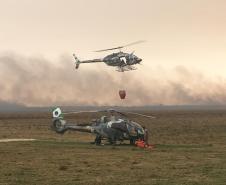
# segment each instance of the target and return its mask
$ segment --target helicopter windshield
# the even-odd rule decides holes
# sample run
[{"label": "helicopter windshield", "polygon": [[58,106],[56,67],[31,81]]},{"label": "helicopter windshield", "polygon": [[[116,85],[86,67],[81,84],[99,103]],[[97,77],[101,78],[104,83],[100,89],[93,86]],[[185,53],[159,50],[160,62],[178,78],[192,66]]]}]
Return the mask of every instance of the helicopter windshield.
[{"label": "helicopter windshield", "polygon": [[129,122],[131,123],[127,124],[127,128],[130,134],[133,135],[142,134],[140,135],[144,134],[144,130],[140,125],[135,122]]},{"label": "helicopter windshield", "polygon": [[137,123],[132,121],[130,122],[129,122],[128,126],[128,130],[131,126],[131,128],[135,128],[136,131],[140,134],[144,134],[144,128],[143,130],[142,126],[141,126]]}]

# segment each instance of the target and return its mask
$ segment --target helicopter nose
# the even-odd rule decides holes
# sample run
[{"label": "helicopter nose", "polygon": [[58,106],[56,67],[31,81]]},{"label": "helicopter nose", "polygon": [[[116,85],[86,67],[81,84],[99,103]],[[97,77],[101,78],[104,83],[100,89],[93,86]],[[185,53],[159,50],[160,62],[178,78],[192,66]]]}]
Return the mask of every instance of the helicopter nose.
[{"label": "helicopter nose", "polygon": [[139,63],[143,60],[140,58],[138,58],[137,61]]}]

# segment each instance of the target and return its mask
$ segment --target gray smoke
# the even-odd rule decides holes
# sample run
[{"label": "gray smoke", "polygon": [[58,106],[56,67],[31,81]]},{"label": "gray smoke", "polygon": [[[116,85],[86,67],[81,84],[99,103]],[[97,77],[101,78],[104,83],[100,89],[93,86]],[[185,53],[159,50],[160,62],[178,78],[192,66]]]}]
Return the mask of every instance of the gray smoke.
[{"label": "gray smoke", "polygon": [[[87,68],[84,66],[76,72],[72,63],[73,59],[69,56],[63,56],[57,62],[49,61],[41,57],[24,57],[11,54],[9,55],[1,55],[0,60],[0,107],[3,101],[13,103],[20,105],[21,104],[29,106],[43,106],[66,105],[126,105],[124,106],[135,105],[166,104],[198,104],[200,105],[225,104],[226,100],[226,79],[210,79],[198,72],[189,70],[182,66],[177,67],[171,71],[164,71],[164,69],[150,69],[150,75],[146,77],[142,75],[142,71],[130,72],[122,74],[110,70],[104,70],[108,67],[102,65],[97,68]],[[118,90],[124,88],[127,92],[127,98],[123,101],[119,99]]]},{"label": "gray smoke", "polygon": [[0,101],[0,112],[2,112],[7,111],[5,112],[9,111],[13,111],[24,110],[25,108],[25,106],[20,104],[10,102]]}]

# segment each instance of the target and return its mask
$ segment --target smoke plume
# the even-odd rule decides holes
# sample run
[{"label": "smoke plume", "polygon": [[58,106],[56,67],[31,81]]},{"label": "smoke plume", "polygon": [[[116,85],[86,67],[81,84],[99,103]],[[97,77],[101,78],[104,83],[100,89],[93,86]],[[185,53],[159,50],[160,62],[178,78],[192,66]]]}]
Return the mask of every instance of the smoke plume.
[{"label": "smoke plume", "polygon": [[[182,66],[179,66],[169,71],[162,69],[149,69],[149,75],[143,75],[141,70],[126,72],[122,74],[115,72],[113,67],[111,70],[104,70],[109,67],[100,64],[99,68],[90,68],[82,64],[80,69],[75,71],[72,61],[73,59],[69,56],[63,56],[57,62],[49,61],[41,57],[26,57],[8,54],[0,56],[0,102],[6,102],[31,106],[77,105],[126,105],[124,106],[137,105],[164,104],[197,104],[201,105],[226,104],[226,79],[220,78],[209,78],[199,72],[190,70]],[[118,95],[118,90],[122,88],[126,90],[127,94],[126,100],[121,101]]]}]

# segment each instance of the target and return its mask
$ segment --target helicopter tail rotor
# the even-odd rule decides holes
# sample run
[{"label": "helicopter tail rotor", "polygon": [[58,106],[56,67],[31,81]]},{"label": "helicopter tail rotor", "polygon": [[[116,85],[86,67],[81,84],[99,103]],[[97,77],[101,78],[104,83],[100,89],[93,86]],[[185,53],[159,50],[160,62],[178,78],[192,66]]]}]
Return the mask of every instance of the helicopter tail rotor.
[{"label": "helicopter tail rotor", "polygon": [[52,127],[51,125],[52,130],[53,130],[57,133],[61,134],[65,134],[63,133],[67,130],[66,121],[64,119],[56,118],[54,120],[53,118]]},{"label": "helicopter tail rotor", "polygon": [[75,64],[76,64],[75,68],[78,69],[81,62],[80,61],[74,53],[73,56],[75,60]]}]

